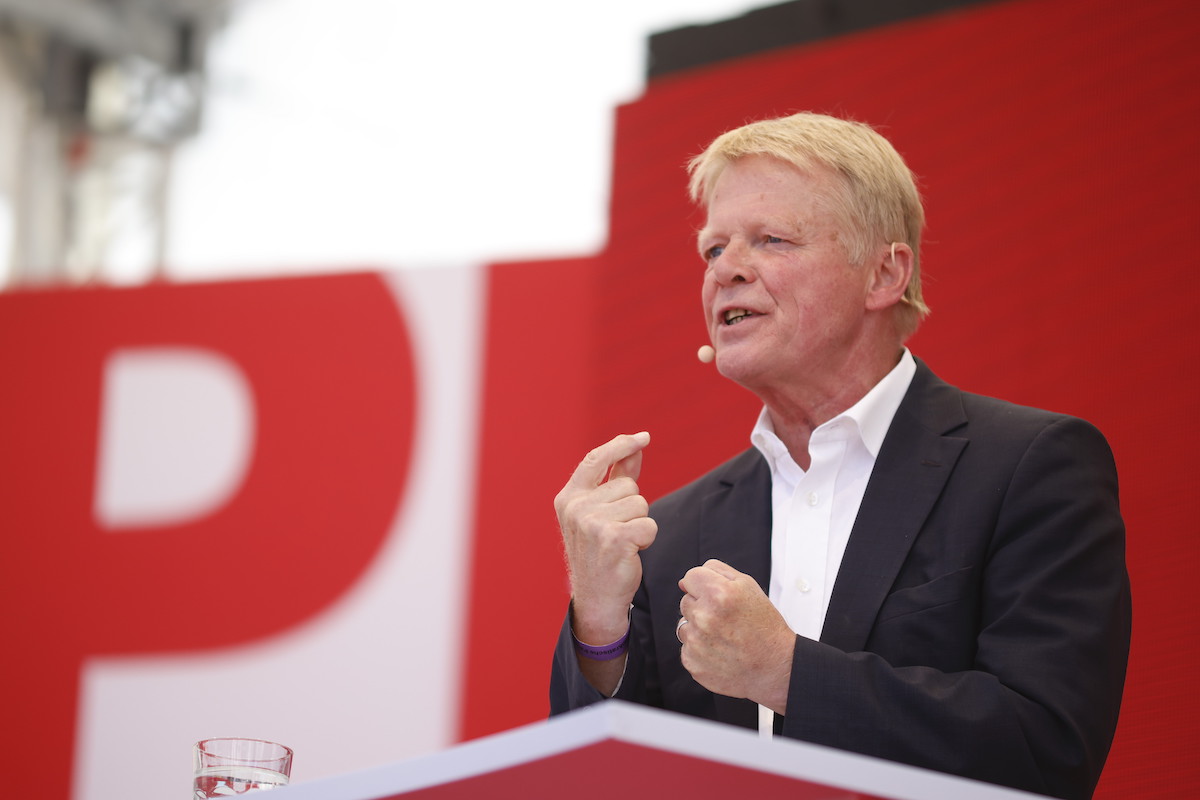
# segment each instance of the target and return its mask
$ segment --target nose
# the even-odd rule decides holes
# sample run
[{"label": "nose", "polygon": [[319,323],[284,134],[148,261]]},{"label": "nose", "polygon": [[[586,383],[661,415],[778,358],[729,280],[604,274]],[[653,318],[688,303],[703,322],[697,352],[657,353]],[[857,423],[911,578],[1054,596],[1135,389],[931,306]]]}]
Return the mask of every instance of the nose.
[{"label": "nose", "polygon": [[718,284],[727,285],[752,281],[755,275],[751,249],[741,239],[735,238],[727,244],[719,255],[711,261],[711,268],[713,277]]}]

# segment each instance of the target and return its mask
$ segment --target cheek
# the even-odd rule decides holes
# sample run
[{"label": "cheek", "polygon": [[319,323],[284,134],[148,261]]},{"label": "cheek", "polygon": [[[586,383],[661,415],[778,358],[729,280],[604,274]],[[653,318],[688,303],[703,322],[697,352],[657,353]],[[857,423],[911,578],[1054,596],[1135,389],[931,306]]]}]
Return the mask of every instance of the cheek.
[{"label": "cheek", "polygon": [[716,285],[711,270],[706,270],[703,279],[701,290],[701,298],[702,308],[707,319],[711,310],[716,291]]}]

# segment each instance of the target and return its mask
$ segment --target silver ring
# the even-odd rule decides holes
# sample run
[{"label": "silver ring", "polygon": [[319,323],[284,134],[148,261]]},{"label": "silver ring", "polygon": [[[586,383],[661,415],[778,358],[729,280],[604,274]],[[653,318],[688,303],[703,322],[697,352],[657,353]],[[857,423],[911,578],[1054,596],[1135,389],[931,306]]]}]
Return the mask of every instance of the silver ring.
[{"label": "silver ring", "polygon": [[687,624],[688,620],[684,617],[681,617],[677,623],[675,631],[676,637],[680,644],[683,644],[682,640],[680,637],[679,632],[683,625]]}]

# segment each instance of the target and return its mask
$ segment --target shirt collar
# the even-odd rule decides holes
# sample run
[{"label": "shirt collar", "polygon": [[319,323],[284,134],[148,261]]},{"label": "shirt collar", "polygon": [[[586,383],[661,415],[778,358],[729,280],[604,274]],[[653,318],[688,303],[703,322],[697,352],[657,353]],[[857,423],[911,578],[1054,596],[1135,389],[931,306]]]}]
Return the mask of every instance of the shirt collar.
[{"label": "shirt collar", "polygon": [[851,418],[857,423],[862,440],[873,458],[877,456],[897,410],[907,392],[916,371],[915,360],[909,350],[905,348],[897,365],[859,401],[839,416]]},{"label": "shirt collar", "polygon": [[779,476],[782,471],[789,469],[799,471],[785,446],[775,433],[768,411],[765,404],[759,415],[750,437],[752,445],[764,456],[771,470],[773,476]]},{"label": "shirt collar", "polygon": [[[815,429],[814,433],[840,425],[845,420],[852,421],[863,443],[873,459],[877,456],[892,420],[910,385],[916,370],[915,360],[908,349],[904,348],[901,358],[895,367],[857,402],[840,414]],[[761,452],[773,469],[777,470],[784,459],[791,460],[786,448],[774,431],[767,408],[764,406],[751,433],[751,443]]]}]

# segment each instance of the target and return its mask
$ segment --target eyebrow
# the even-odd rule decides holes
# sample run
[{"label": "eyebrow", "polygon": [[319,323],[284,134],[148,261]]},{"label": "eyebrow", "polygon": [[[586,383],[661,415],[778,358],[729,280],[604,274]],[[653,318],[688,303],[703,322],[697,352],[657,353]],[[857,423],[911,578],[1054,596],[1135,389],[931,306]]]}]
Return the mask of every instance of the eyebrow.
[{"label": "eyebrow", "polygon": [[[798,217],[786,218],[779,217],[757,222],[756,227],[761,230],[773,230],[803,238],[811,237],[810,231],[813,225],[806,223]],[[704,251],[704,240],[708,237],[716,236],[709,227],[705,226],[696,232],[696,243],[697,249],[702,255]]]}]

